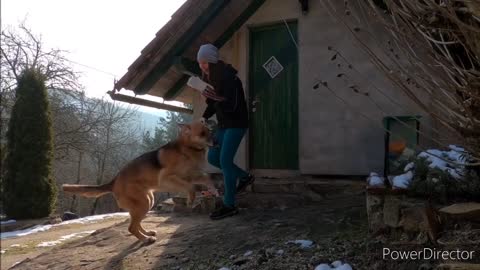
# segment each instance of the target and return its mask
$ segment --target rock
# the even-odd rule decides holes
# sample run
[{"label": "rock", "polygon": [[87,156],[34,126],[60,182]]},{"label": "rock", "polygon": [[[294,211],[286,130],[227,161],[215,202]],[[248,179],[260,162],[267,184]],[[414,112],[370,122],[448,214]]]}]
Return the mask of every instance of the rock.
[{"label": "rock", "polygon": [[248,261],[248,259],[238,259],[234,261],[233,264],[236,265],[241,266],[239,265],[246,264]]},{"label": "rock", "polygon": [[369,231],[375,234],[380,231],[384,230],[385,226],[383,219],[383,213],[384,195],[376,195],[368,193],[367,192],[366,201],[367,212]]},{"label": "rock", "polygon": [[259,256],[256,261],[257,264],[259,265],[263,264],[263,263],[268,261],[266,257],[264,256]]},{"label": "rock", "polygon": [[214,211],[216,206],[216,202],[221,198],[219,197],[202,197],[200,198],[201,212],[204,213],[210,213]]},{"label": "rock", "polygon": [[250,250],[246,252],[245,251],[244,257],[248,257],[252,255],[253,253],[254,252]]},{"label": "rock", "polygon": [[173,197],[171,198],[174,204],[177,205],[182,205],[186,206],[187,204],[187,198],[183,197],[180,197],[176,196],[178,197]]},{"label": "rock", "polygon": [[425,263],[421,264],[418,268],[418,270],[429,270],[433,269],[432,265],[428,263]]},{"label": "rock", "polygon": [[175,205],[172,199],[173,198],[169,198],[165,200],[158,204],[157,209],[158,210],[160,210],[164,212],[173,212],[174,208],[174,204]]},{"label": "rock", "polygon": [[77,219],[80,217],[77,214],[67,211],[65,212],[64,213],[62,217],[62,221],[73,220],[73,219]]},{"label": "rock", "polygon": [[62,222],[62,219],[59,217],[51,217],[49,223],[52,224],[57,224]]},{"label": "rock", "polygon": [[384,200],[383,215],[383,220],[385,224],[391,227],[395,228],[399,227],[400,215],[400,206],[402,199],[403,195],[402,197],[393,195],[386,195]]}]

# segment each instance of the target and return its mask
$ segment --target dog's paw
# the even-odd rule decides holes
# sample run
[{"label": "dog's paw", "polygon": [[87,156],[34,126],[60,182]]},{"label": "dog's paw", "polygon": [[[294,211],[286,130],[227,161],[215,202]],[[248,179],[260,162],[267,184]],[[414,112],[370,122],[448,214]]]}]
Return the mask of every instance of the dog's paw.
[{"label": "dog's paw", "polygon": [[150,237],[146,237],[143,242],[146,244],[150,244],[154,243],[157,239],[157,238],[153,236],[148,236]]},{"label": "dog's paw", "polygon": [[146,231],[146,235],[151,236],[156,236],[157,234],[157,232],[153,230],[149,230],[151,231]]}]

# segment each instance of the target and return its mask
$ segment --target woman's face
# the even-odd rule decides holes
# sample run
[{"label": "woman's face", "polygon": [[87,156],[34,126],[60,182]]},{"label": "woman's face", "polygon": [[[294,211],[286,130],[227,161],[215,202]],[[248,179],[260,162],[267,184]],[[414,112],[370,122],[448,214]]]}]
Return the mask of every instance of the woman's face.
[{"label": "woman's face", "polygon": [[209,75],[209,64],[208,62],[204,60],[201,60],[197,63],[199,63],[199,66],[203,73],[206,73],[204,74]]}]

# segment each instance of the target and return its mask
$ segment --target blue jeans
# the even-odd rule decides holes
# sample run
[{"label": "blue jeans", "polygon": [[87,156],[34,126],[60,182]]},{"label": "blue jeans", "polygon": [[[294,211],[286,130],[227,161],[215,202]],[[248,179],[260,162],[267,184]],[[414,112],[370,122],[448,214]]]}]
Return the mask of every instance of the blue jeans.
[{"label": "blue jeans", "polygon": [[208,154],[208,162],[212,165],[222,170],[224,177],[224,186],[225,188],[223,201],[225,205],[231,207],[235,206],[235,198],[237,179],[248,176],[248,173],[234,164],[234,158],[240,143],[247,129],[245,128],[228,128],[226,129],[219,129],[215,135],[218,146],[210,148]]}]

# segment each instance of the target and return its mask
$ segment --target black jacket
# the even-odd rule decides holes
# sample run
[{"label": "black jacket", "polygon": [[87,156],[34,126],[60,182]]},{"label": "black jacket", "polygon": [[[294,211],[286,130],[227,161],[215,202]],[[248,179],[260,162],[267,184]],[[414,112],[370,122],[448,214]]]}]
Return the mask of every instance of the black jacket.
[{"label": "black jacket", "polygon": [[208,104],[203,116],[206,120],[216,114],[219,128],[248,128],[248,112],[241,80],[237,76],[237,71],[230,65],[226,65],[222,76],[221,89],[215,89],[217,94],[226,99],[222,101],[217,101],[207,98],[206,103]]}]

